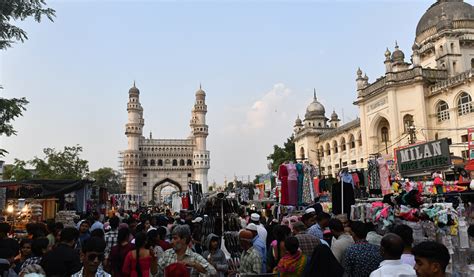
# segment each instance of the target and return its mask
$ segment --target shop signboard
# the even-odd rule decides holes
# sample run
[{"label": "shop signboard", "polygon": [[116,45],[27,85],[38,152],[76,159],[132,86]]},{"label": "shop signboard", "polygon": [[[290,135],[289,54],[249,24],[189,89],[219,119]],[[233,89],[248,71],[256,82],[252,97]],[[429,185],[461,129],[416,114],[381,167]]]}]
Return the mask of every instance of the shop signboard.
[{"label": "shop signboard", "polygon": [[468,131],[468,144],[469,160],[474,160],[474,128],[469,128]]},{"label": "shop signboard", "polygon": [[416,145],[410,146],[396,151],[397,162],[399,171],[401,174],[408,173],[412,173],[428,171],[445,167],[450,166],[451,162],[448,141],[447,137],[443,139]]}]

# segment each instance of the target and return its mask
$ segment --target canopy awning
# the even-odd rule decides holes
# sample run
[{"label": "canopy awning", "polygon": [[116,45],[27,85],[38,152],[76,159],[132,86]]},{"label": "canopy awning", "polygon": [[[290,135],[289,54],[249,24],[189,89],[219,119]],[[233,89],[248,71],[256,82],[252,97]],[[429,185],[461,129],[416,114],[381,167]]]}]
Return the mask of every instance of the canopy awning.
[{"label": "canopy awning", "polygon": [[[13,181],[0,181],[0,187],[15,189],[22,188],[33,189],[39,193],[33,193],[35,194],[34,198],[42,198],[54,196],[58,196],[73,192],[83,188],[86,185],[96,182],[92,180],[86,180],[82,179],[78,180],[55,180],[33,179],[35,180]],[[40,191],[37,190],[40,189]]]}]

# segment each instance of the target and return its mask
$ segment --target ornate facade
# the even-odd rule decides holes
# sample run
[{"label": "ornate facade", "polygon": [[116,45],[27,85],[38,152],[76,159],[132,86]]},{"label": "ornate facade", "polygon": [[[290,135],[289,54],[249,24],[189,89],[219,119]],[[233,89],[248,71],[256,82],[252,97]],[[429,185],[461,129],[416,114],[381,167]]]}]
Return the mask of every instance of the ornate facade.
[{"label": "ornate facade", "polygon": [[202,184],[203,192],[207,192],[208,182],[207,177],[210,166],[210,153],[207,149],[206,142],[208,134],[208,127],[206,123],[207,106],[205,100],[206,94],[200,87],[195,96],[196,100],[192,110],[192,114],[190,122],[191,134],[187,139],[153,139],[151,133],[149,138],[143,137],[143,128],[145,123],[143,115],[143,109],[139,100],[140,90],[134,85],[129,91],[129,100],[127,105],[128,121],[125,127],[125,134],[128,139],[128,148],[122,153],[123,167],[125,178],[127,194],[141,194],[147,203],[151,200],[158,201],[161,197],[161,189],[167,186],[173,186],[178,190],[184,192],[188,190],[188,183],[193,180]]},{"label": "ornate facade", "polygon": [[324,115],[324,107],[318,109],[319,122],[310,112],[314,110],[316,98],[308,107],[304,123],[298,118],[295,124],[295,140],[297,159],[308,159],[313,163],[320,166],[323,174],[328,175],[336,173],[341,163],[343,167],[353,167],[362,168],[366,166],[365,160],[373,153],[381,153],[393,158],[394,149],[407,144],[411,132],[416,134],[410,138],[415,142],[428,141],[448,137],[452,143],[450,148],[453,155],[467,157],[467,128],[474,126],[474,104],[472,100],[474,93],[473,75],[474,71],[474,7],[460,0],[439,0],[429,7],[418,23],[410,63],[406,61],[404,54],[396,44],[394,51],[385,50],[385,75],[378,78],[373,82],[358,68],[356,77],[357,95],[354,104],[358,106],[360,118],[338,127],[337,116],[334,112],[329,124],[325,124],[328,120]]}]

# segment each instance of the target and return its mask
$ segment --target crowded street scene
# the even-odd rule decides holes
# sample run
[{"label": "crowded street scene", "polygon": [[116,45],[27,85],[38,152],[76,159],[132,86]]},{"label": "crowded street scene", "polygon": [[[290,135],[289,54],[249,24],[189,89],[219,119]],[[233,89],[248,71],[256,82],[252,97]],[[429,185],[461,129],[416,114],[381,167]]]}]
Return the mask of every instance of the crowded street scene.
[{"label": "crowded street scene", "polygon": [[474,23],[474,8],[472,0],[375,1],[216,1],[85,1],[5,0],[0,3],[0,277],[95,277],[187,277],[195,276],[240,277],[261,276],[286,277],[474,277]]}]

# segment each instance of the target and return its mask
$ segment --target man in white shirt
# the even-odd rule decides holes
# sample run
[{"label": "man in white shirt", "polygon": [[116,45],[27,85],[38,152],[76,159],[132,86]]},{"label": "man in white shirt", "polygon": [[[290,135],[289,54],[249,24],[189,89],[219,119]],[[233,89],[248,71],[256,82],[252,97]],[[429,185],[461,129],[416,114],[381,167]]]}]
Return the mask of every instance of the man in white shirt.
[{"label": "man in white shirt", "polygon": [[344,232],[344,227],[342,223],[339,219],[333,218],[329,222],[328,226],[333,236],[331,244],[331,250],[338,261],[341,263],[345,253],[348,247],[354,243],[352,236]]},{"label": "man in white shirt", "polygon": [[402,263],[401,258],[404,248],[403,240],[397,234],[389,233],[383,237],[381,241],[381,247],[380,251],[384,259],[380,264],[379,268],[371,273],[369,277],[383,277],[387,276],[400,277],[415,277],[416,273],[414,269],[409,265]]},{"label": "man in white shirt", "polygon": [[265,243],[266,243],[267,235],[267,231],[264,226],[260,223],[260,215],[259,215],[256,213],[252,213],[251,216],[251,223],[255,223],[253,224],[257,225],[257,232],[261,240]]}]

